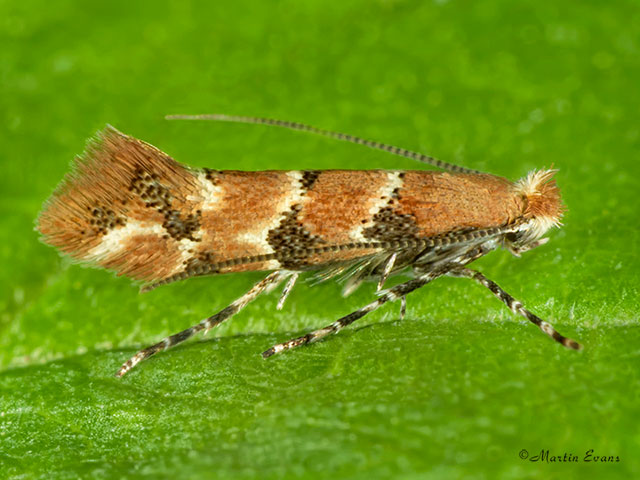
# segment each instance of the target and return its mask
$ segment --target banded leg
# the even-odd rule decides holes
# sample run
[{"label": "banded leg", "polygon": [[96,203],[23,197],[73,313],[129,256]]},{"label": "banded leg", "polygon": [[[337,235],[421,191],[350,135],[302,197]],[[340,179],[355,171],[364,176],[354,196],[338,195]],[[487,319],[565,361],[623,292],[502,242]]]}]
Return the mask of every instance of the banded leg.
[{"label": "banded leg", "polygon": [[201,322],[178,333],[170,336],[155,344],[140,351],[130,359],[122,365],[115,376],[120,378],[142,361],[161,351],[166,350],[188,339],[197,333],[202,330],[208,330],[218,325],[238,312],[262,293],[270,290],[274,288],[292,272],[277,271],[272,273],[256,284],[246,293],[241,297],[219,312],[201,321]]},{"label": "banded leg", "polygon": [[289,280],[286,284],[284,288],[277,304],[277,310],[281,310],[289,294],[293,288],[299,276],[299,272],[296,272],[291,275]]},{"label": "banded leg", "polygon": [[386,263],[382,274],[379,280],[376,291],[378,292],[382,290],[385,283],[394,266],[397,257],[397,253],[393,253],[393,255],[388,259]]},{"label": "banded leg", "polygon": [[522,303],[515,299],[494,282],[486,277],[480,272],[467,268],[460,268],[449,271],[447,275],[458,277],[470,278],[474,280],[487,288],[513,312],[522,316],[538,326],[547,335],[557,342],[568,348],[579,350],[583,347],[579,343],[558,333],[551,324],[541,319],[529,311],[525,309]]},{"label": "banded leg", "polygon": [[407,294],[425,285],[446,272],[444,271],[434,271],[426,274],[401,284],[395,286],[382,293],[378,299],[371,303],[341,318],[329,325],[321,329],[310,332],[305,335],[273,346],[262,353],[263,358],[267,358],[275,354],[303,345],[317,341],[333,333],[337,333],[342,329],[388,302],[400,299],[404,299]]}]

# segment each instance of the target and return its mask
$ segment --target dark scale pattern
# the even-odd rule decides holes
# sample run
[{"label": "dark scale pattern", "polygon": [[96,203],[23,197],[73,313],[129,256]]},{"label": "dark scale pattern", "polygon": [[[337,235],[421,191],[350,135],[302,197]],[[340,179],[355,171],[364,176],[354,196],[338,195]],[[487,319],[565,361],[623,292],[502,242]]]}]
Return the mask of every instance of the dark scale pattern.
[{"label": "dark scale pattern", "polygon": [[170,210],[172,199],[169,189],[159,182],[159,177],[156,173],[151,174],[146,172],[140,168],[135,171],[128,190],[140,196],[146,207],[153,208],[164,214]]},{"label": "dark scale pattern", "polygon": [[418,227],[413,216],[408,214],[398,214],[390,207],[384,207],[373,218],[374,225],[363,230],[363,236],[369,240],[384,241],[413,240],[417,239]]},{"label": "dark scale pattern", "polygon": [[162,225],[170,236],[176,240],[179,241],[185,238],[194,241],[200,241],[196,238],[193,235],[200,230],[201,224],[201,211],[197,210],[195,214],[189,214],[183,220],[181,217],[181,213],[176,210],[171,210],[165,213],[165,220]]},{"label": "dark scale pattern", "polygon": [[281,221],[278,227],[269,231],[267,237],[267,241],[274,250],[277,258],[283,268],[296,269],[304,268],[307,259],[313,247],[325,242],[319,236],[310,234],[303,226],[297,218],[302,206],[298,204],[294,204],[289,212],[283,213],[284,217]]},{"label": "dark scale pattern", "polygon": [[311,189],[318,178],[322,172],[318,170],[303,170],[303,176],[301,180],[302,194]]},{"label": "dark scale pattern", "polygon": [[105,206],[95,206],[93,207],[87,207],[87,209],[90,213],[91,219],[89,222],[93,229],[94,233],[104,235],[108,233],[108,231],[118,226],[124,226],[126,223],[126,218],[124,217],[117,216],[113,210]]},{"label": "dark scale pattern", "polygon": [[210,168],[205,168],[202,170],[206,173],[205,174],[206,179],[210,181],[214,186],[219,184],[219,179],[217,175],[219,172],[218,170],[208,169]]},{"label": "dark scale pattern", "polygon": [[195,241],[200,241],[193,236],[201,228],[201,211],[197,210],[195,213],[187,214],[183,219],[183,213],[177,210],[172,210],[172,197],[169,188],[159,182],[159,176],[154,173],[149,173],[139,168],[135,172],[129,187],[130,191],[138,195],[142,200],[146,207],[155,209],[163,215],[165,219],[162,225],[165,229],[168,236],[178,241],[185,238]]}]

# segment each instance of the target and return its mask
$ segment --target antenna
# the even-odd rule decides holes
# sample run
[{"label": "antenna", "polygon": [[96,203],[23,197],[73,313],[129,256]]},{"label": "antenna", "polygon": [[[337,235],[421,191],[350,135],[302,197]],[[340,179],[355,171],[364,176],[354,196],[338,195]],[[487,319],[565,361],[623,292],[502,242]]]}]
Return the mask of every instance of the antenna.
[{"label": "antenna", "polygon": [[402,148],[374,141],[368,140],[347,134],[327,130],[300,123],[260,117],[240,116],[221,114],[209,114],[191,115],[175,114],[164,116],[168,120],[199,120],[218,121],[275,126],[294,130],[307,132],[339,140],[366,146],[370,148],[385,151],[392,154],[419,161],[426,164],[448,171],[458,173],[468,173],[472,174],[483,173],[479,171],[459,166],[416,152]]}]

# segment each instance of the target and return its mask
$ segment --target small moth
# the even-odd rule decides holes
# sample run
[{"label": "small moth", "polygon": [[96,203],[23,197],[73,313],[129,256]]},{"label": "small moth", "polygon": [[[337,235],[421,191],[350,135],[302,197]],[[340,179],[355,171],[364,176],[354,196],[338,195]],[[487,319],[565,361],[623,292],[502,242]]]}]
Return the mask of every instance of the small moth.
[{"label": "small moth", "polygon": [[[406,295],[443,275],[469,278],[486,287],[510,309],[538,326],[543,332],[565,347],[580,350],[580,344],[559,334],[549,323],[536,316],[491,280],[466,265],[502,246],[517,256],[548,241],[543,234],[560,223],[563,207],[553,170],[536,170],[517,182],[451,164],[412,151],[306,125],[270,119],[222,115],[174,115],[171,119],[210,120],[264,124],[315,133],[381,150],[427,163],[445,171],[366,170],[228,171],[189,168],[152,146],[109,127],[98,133],[45,204],[36,224],[44,242],[56,247],[76,261],[102,267],[141,282],[143,291],[190,277],[248,271],[271,271],[267,276],[229,306],[193,326],[137,353],[120,367],[115,376],[121,377],[143,360],[222,323],[259,296],[286,282],[277,306],[279,310],[302,272],[315,272],[317,280],[345,279],[344,295],[350,294],[365,280],[377,281],[378,299],[323,328],[276,345],[262,353],[264,358],[320,339],[338,331],[385,304],[400,299],[402,318],[406,309]],[[382,289],[388,277],[407,272],[411,278],[388,289]]]}]

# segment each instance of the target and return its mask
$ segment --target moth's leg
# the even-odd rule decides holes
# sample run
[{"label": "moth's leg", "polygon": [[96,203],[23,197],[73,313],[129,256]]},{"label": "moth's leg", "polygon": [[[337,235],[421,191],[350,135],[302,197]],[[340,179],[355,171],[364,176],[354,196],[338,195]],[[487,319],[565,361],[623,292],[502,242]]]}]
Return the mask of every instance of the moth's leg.
[{"label": "moth's leg", "polygon": [[377,292],[381,291],[388,277],[392,270],[395,263],[397,257],[397,253],[393,253],[391,257],[387,261],[384,268],[383,272],[379,280],[377,287]]},{"label": "moth's leg", "polygon": [[299,272],[294,272],[289,279],[284,288],[277,304],[276,309],[281,310],[288,296],[295,284],[299,276]]},{"label": "moth's leg", "polygon": [[274,288],[285,278],[291,274],[291,272],[276,271],[270,274],[265,278],[253,286],[250,290],[227,307],[215,314],[203,320],[199,323],[183,331],[168,337],[161,341],[140,351],[130,359],[122,365],[115,376],[120,378],[142,361],[157,353],[168,349],[188,339],[201,330],[208,330],[218,325],[238,312],[262,293],[270,290]]},{"label": "moth's leg", "polygon": [[542,238],[538,240],[530,243],[525,246],[517,248],[512,245],[507,245],[507,249],[516,257],[520,257],[522,253],[538,247],[545,244],[549,241],[549,238]]},{"label": "moth's leg", "polygon": [[568,348],[579,350],[583,347],[579,343],[571,339],[565,337],[558,333],[551,324],[541,319],[529,311],[525,309],[522,303],[515,299],[494,282],[486,277],[480,272],[467,268],[460,268],[449,271],[447,275],[458,277],[470,278],[474,280],[487,288],[511,310],[527,319],[536,325],[546,334],[559,343]]},{"label": "moth's leg", "polygon": [[406,305],[407,307],[406,295],[404,295],[401,297],[401,301],[400,316],[401,320],[403,320],[406,314]]},{"label": "moth's leg", "polygon": [[303,336],[275,345],[262,353],[263,358],[267,358],[275,354],[309,343],[314,342],[330,334],[335,333],[388,302],[403,298],[409,293],[425,285],[443,274],[443,271],[434,271],[393,287],[383,292],[379,298],[373,302],[361,308],[321,329],[313,331]]}]

